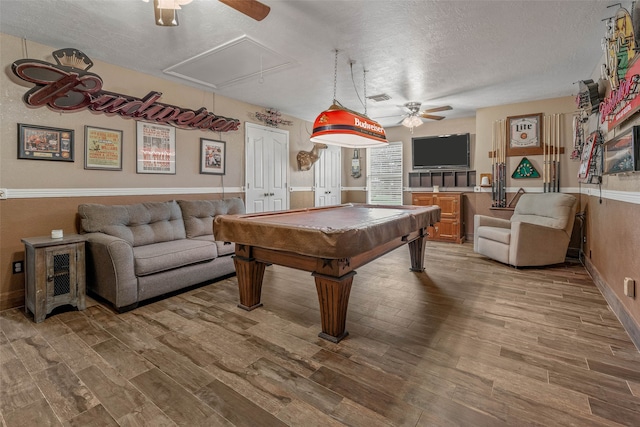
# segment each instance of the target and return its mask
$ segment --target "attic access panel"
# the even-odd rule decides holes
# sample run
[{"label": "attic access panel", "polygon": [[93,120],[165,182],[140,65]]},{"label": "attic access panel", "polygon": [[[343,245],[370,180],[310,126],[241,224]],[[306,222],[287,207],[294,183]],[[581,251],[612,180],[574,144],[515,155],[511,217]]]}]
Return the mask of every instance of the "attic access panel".
[{"label": "attic access panel", "polygon": [[258,77],[269,72],[285,69],[295,65],[295,61],[268,48],[245,35],[218,46],[163,70],[167,74],[216,89],[218,89],[254,77]]}]

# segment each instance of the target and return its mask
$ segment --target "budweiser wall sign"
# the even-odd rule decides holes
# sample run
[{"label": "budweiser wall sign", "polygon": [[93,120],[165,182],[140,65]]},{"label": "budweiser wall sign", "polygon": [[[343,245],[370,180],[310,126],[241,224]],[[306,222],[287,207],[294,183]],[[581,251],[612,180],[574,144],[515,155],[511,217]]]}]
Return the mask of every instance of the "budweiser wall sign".
[{"label": "budweiser wall sign", "polygon": [[608,122],[608,130],[613,129],[640,109],[640,98],[638,94],[638,83],[640,79],[640,64],[637,53],[636,40],[634,32],[634,24],[631,16],[627,10],[621,7],[617,10],[616,15],[606,21],[607,29],[602,45],[606,55],[605,62],[602,66],[602,74],[608,78],[611,88],[609,96],[599,104],[600,119],[601,123]]},{"label": "budweiser wall sign", "polygon": [[80,51],[68,48],[52,52],[57,65],[38,60],[28,59],[17,60],[12,65],[12,70],[15,75],[24,80],[36,84],[22,98],[28,106],[39,107],[46,105],[54,110],[68,112],[79,111],[86,108],[94,112],[110,115],[117,115],[138,120],[171,125],[183,129],[196,129],[223,132],[239,130],[240,120],[215,115],[204,108],[193,110],[157,102],[163,93],[150,91],[143,99],[102,90],[103,82],[99,76],[87,71],[94,63]]},{"label": "budweiser wall sign", "polygon": [[600,103],[599,107],[601,123],[608,122],[608,129],[611,130],[640,109],[640,96],[638,96],[638,92],[640,80],[640,61],[636,60],[628,70],[625,77],[620,81],[617,89],[611,90],[610,94]]}]

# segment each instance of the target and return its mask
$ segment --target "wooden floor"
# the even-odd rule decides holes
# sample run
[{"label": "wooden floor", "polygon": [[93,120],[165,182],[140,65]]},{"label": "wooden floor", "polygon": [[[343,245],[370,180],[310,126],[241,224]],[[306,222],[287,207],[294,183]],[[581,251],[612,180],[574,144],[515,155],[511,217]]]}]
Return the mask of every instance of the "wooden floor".
[{"label": "wooden floor", "polygon": [[595,426],[640,425],[640,355],[580,263],[569,263],[551,268],[515,269],[474,254],[470,243],[462,245],[428,242],[425,273],[411,273],[408,250],[405,246],[360,269],[354,281],[347,320],[348,337],[337,345],[318,338],[320,323],[315,285],[310,274],[273,265],[267,268],[263,293],[264,307],[248,313],[236,307],[238,300],[235,278],[191,290],[120,315],[95,301],[85,310],[60,312],[35,325],[20,308],[0,312],[0,411],[2,426],[88,425],[159,426],[171,425],[194,426],[448,426]]}]

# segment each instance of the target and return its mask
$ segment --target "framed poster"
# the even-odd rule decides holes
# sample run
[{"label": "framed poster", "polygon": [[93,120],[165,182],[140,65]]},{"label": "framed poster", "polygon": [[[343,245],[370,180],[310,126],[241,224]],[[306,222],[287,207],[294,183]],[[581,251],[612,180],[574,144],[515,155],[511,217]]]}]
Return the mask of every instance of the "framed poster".
[{"label": "framed poster", "polygon": [[506,156],[543,155],[542,126],[542,113],[536,114],[532,114],[508,117],[506,123],[507,140],[506,149]]},{"label": "framed poster", "polygon": [[623,132],[604,144],[605,149],[604,156],[604,174],[614,174],[630,172],[640,170],[640,126],[635,126]]},{"label": "framed poster", "polygon": [[221,141],[202,138],[200,140],[200,174],[210,174],[223,175],[225,174],[226,160],[226,141]]},{"label": "framed poster", "polygon": [[593,156],[594,150],[598,143],[599,131],[595,131],[590,134],[585,143],[582,151],[578,173],[578,181],[582,183],[588,182],[589,173],[591,168],[591,164]]},{"label": "framed poster", "polygon": [[137,121],[137,128],[136,151],[136,172],[148,174],[176,174],[176,152],[175,127]]},{"label": "framed poster", "polygon": [[85,126],[85,162],[84,169],[107,170],[122,171],[122,154],[123,132],[119,130],[114,130],[89,126]]},{"label": "framed poster", "polygon": [[74,162],[74,130],[70,129],[63,129],[25,124],[18,124],[18,159],[49,160]]}]

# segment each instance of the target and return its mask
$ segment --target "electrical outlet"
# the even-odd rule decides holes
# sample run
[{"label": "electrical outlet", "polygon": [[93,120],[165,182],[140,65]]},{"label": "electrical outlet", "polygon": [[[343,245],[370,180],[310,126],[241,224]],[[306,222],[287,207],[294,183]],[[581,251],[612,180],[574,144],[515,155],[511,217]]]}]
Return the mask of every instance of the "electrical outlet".
[{"label": "electrical outlet", "polygon": [[13,274],[18,274],[23,273],[24,269],[23,265],[24,267],[23,261],[17,261],[13,262]]},{"label": "electrical outlet", "polygon": [[629,297],[635,297],[635,282],[632,278],[626,277],[624,280],[624,294]]}]

